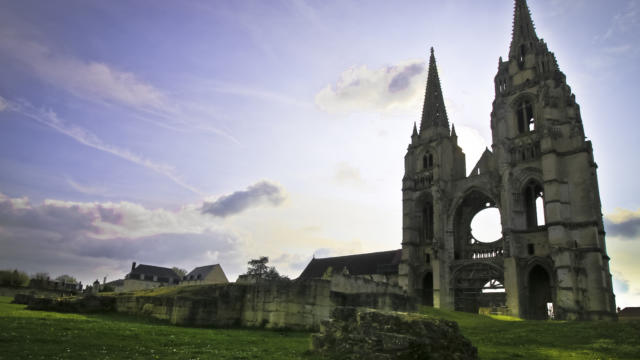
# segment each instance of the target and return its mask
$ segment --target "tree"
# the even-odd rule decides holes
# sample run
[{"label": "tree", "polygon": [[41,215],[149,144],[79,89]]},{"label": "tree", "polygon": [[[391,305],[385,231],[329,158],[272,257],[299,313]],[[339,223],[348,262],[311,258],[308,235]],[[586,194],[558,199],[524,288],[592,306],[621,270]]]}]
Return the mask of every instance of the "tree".
[{"label": "tree", "polygon": [[10,270],[4,270],[0,271],[0,285],[5,286],[22,287],[27,286],[29,282],[29,278],[27,274],[16,269],[12,271]]},{"label": "tree", "polygon": [[175,267],[172,267],[172,270],[177,273],[180,277],[181,279],[185,276],[187,275],[187,270],[177,267],[173,266]]},{"label": "tree", "polygon": [[49,277],[49,273],[45,272],[37,272],[33,277],[34,279],[42,281],[43,280],[48,280],[50,276]]},{"label": "tree", "polygon": [[58,276],[55,280],[60,282],[69,283],[77,283],[77,280],[73,277],[69,275],[65,274]]},{"label": "tree", "polygon": [[289,279],[285,276],[281,276],[275,268],[274,266],[270,267],[266,265],[269,260],[267,256],[262,256],[258,259],[253,259],[248,262],[249,266],[245,275],[249,275],[250,276],[268,280],[281,279]]}]

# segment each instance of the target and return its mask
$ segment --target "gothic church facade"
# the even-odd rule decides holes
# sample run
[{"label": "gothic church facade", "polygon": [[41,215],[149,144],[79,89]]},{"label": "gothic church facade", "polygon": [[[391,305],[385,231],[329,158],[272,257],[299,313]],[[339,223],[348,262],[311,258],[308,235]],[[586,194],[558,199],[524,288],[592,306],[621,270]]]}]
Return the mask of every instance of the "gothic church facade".
[{"label": "gothic church facade", "polygon": [[[398,284],[428,305],[449,309],[477,312],[479,307],[494,306],[504,308],[510,315],[533,319],[546,319],[551,308],[556,319],[609,319],[615,317],[615,303],[607,254],[596,170],[591,142],[586,140],[578,104],[546,43],[537,36],[526,0],[516,0],[509,57],[504,61],[500,58],[495,83],[495,98],[491,115],[492,147],[486,150],[470,174],[466,175],[465,156],[458,144],[454,126],[450,127],[444,103],[433,50],[430,57],[425,98],[420,126],[414,128],[405,158],[405,173],[402,181],[403,209],[402,256],[398,271]],[[487,208],[497,208],[500,213],[502,238],[491,242],[477,241],[471,231],[471,221],[476,214]]]}]

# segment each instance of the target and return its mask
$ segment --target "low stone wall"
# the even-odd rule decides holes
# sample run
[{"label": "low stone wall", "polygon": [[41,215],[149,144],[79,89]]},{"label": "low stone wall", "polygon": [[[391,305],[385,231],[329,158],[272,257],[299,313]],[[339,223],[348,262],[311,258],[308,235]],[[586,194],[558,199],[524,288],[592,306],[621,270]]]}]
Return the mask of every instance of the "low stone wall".
[{"label": "low stone wall", "polygon": [[[128,294],[119,294],[116,298],[116,311],[125,313],[148,316],[169,321],[175,324],[184,325],[225,327],[230,326],[237,326],[317,330],[322,321],[328,319],[331,311],[337,306],[355,306],[391,310],[407,311],[416,309],[415,303],[402,292],[400,288],[377,283],[370,280],[340,275],[337,281],[318,279],[299,281],[278,280],[272,281],[261,281],[245,284],[233,283],[184,287],[185,291],[174,295],[162,295],[146,296],[134,293]],[[349,286],[350,280],[354,286]]]},{"label": "low stone wall", "polygon": [[[100,304],[104,305],[103,311],[114,310],[118,312],[142,316],[148,316],[180,325],[225,327],[236,326],[298,329],[303,330],[318,330],[321,322],[328,319],[333,308],[346,306],[376,308],[384,310],[407,311],[416,309],[415,303],[398,288],[361,278],[339,275],[330,280],[316,279],[297,281],[284,280],[260,281],[242,284],[236,283],[208,285],[181,286],[153,292],[137,292],[113,294],[108,296],[61,299],[30,300],[34,308],[58,311],[73,311],[78,308],[80,313],[93,306],[92,311],[98,311]],[[106,298],[102,303],[90,299],[94,298]]]},{"label": "low stone wall", "polygon": [[213,326],[224,327],[241,325],[241,317],[246,287],[241,285],[231,284],[217,285],[193,286],[186,295],[166,296],[162,295],[150,296],[138,295],[134,293],[126,294],[119,294],[116,298],[115,310],[119,312],[137,315],[149,316],[180,325],[203,326]]}]

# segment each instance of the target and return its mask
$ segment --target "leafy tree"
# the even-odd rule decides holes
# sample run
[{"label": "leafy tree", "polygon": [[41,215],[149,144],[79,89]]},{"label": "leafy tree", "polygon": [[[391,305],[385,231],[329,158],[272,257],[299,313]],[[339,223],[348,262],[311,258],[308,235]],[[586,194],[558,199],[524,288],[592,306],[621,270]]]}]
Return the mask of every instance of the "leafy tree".
[{"label": "leafy tree", "polygon": [[275,268],[274,266],[270,267],[266,265],[269,260],[267,256],[262,256],[258,259],[253,259],[248,262],[249,266],[245,274],[250,276],[268,280],[281,279],[289,279],[285,276],[281,276]]},{"label": "leafy tree", "polygon": [[16,269],[12,271],[10,270],[4,270],[0,271],[0,285],[5,286],[22,287],[27,286],[29,282],[29,278],[27,274]]},{"label": "leafy tree", "polygon": [[65,274],[58,276],[55,280],[60,282],[71,283],[77,283],[77,280],[73,277],[69,275]]},{"label": "leafy tree", "polygon": [[37,272],[33,277],[34,279],[39,280],[46,280],[50,277],[49,273],[45,272]]},{"label": "leafy tree", "polygon": [[182,278],[187,275],[187,270],[177,267],[172,267],[172,270],[177,273],[180,277],[181,278]]}]

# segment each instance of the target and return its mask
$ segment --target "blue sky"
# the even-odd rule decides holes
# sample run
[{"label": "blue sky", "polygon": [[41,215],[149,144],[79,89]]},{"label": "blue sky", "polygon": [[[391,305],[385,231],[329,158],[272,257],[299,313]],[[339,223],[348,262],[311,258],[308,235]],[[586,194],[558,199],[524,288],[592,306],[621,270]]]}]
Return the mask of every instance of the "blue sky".
[{"label": "blue sky", "polygon": [[[413,122],[419,119],[429,47],[434,46],[449,118],[455,124],[470,170],[490,140],[489,117],[499,56],[507,57],[513,8],[512,1],[339,1],[143,1],[129,2],[79,1],[0,1],[0,257],[0,267],[74,275],[86,283],[106,275],[111,279],[123,276],[133,262],[188,268],[219,262],[232,280],[243,271],[249,258],[265,255],[284,273],[296,277],[312,255],[326,256],[400,248],[401,236],[401,184],[403,161]],[[530,6],[537,31],[554,52],[581,107],[586,135],[593,141],[618,304],[640,305],[640,270],[635,260],[640,254],[640,194],[635,187],[639,175],[636,106],[639,86],[640,1],[530,0]],[[394,77],[403,79],[402,86],[391,93],[389,85]]]}]

